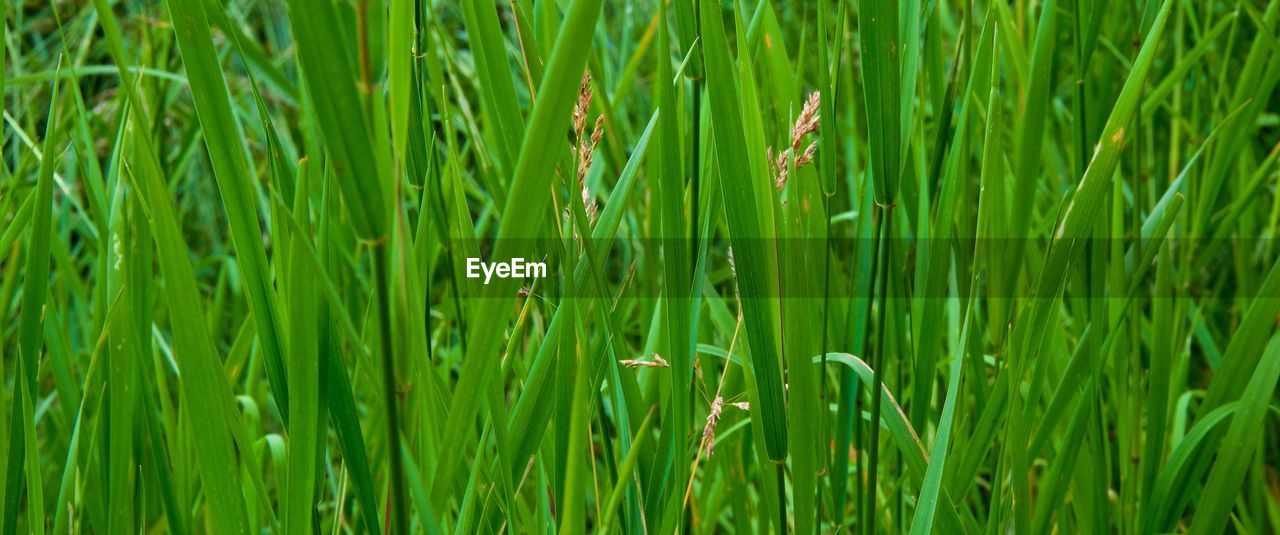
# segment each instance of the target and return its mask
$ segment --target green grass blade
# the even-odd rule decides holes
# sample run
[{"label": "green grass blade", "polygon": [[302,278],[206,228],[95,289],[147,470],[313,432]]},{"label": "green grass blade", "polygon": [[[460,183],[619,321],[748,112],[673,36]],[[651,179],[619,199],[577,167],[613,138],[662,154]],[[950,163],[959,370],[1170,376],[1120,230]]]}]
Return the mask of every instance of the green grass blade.
[{"label": "green grass blade", "polygon": [[254,200],[254,188],[239,129],[235,121],[230,97],[213,42],[209,19],[200,0],[168,0],[167,4],[187,74],[205,142],[226,214],[241,273],[266,359],[266,368],[276,402],[283,416],[289,413],[288,383],[283,362],[284,349],[278,326],[282,323],[271,288],[270,275]]},{"label": "green grass blade", "polygon": [[17,490],[24,475],[19,465],[25,458],[28,501],[27,505],[29,530],[44,533],[43,491],[34,417],[34,406],[43,340],[41,324],[44,318],[50,267],[50,238],[52,234],[53,174],[59,160],[56,156],[61,144],[56,113],[58,109],[58,85],[55,81],[51,96],[38,177],[27,244],[26,266],[21,297],[17,350],[20,365],[15,380],[18,384],[17,392],[13,394],[11,416],[14,424],[7,465],[5,517],[6,530],[15,527],[18,511]]},{"label": "green grass blade", "polygon": [[[288,371],[288,380],[295,392],[290,410],[288,445],[287,496],[283,505],[283,526],[286,531],[299,532],[312,532],[312,518],[314,514],[315,467],[320,451],[319,432],[321,428],[320,393],[320,364],[317,302],[318,296],[307,265],[299,258],[304,254],[302,242],[311,238],[303,233],[293,233],[289,251],[290,258],[287,285],[288,320],[290,337]],[[292,214],[307,221],[309,193],[306,165],[299,167],[298,187]]]},{"label": "green grass blade", "polygon": [[[547,150],[543,141],[552,138],[552,132],[568,126],[572,104],[589,49],[580,45],[593,31],[600,9],[600,0],[575,0],[570,7],[552,51],[529,125],[525,134],[508,198],[531,199],[544,195],[548,188],[558,159],[557,151]],[[459,463],[463,445],[470,442],[468,430],[480,408],[479,396],[485,389],[492,375],[496,353],[509,315],[504,297],[514,295],[517,288],[512,279],[502,279],[502,283],[488,286],[487,296],[479,302],[473,312],[478,317],[487,319],[476,327],[468,347],[445,429],[436,483],[433,489],[433,505],[443,503],[451,484],[453,468]],[[496,238],[497,247],[490,258],[534,257],[517,250],[521,237],[535,237],[540,233],[546,213],[545,206],[538,203],[510,203],[504,208]]]},{"label": "green grass blade", "polygon": [[1220,533],[1226,528],[1227,518],[1234,507],[1251,458],[1263,433],[1261,427],[1280,376],[1280,337],[1273,337],[1265,350],[1256,373],[1251,378],[1241,397],[1240,403],[1220,447],[1218,458],[1211,471],[1189,531],[1194,534]]},{"label": "green grass blade", "polygon": [[869,136],[869,160],[875,187],[876,204],[893,205],[896,196],[901,163],[902,120],[900,116],[902,94],[902,66],[900,58],[899,7],[896,2],[884,0],[869,0],[860,4],[859,37],[864,56],[862,72],[865,88],[865,105]]},{"label": "green grass blade", "polygon": [[[938,505],[938,497],[942,490],[942,478],[944,474],[957,399],[961,394],[960,385],[964,368],[965,350],[962,349],[960,353],[952,359],[946,396],[938,426],[938,432],[929,455],[930,461],[923,477],[922,489],[920,493],[911,526],[911,535],[924,535],[932,532]],[[966,308],[964,326],[961,331],[960,340],[967,340],[971,316],[971,308]]]},{"label": "green grass blade", "polygon": [[775,329],[770,323],[771,314],[767,307],[768,269],[765,252],[759,244],[766,236],[759,227],[757,203],[752,193],[756,182],[764,177],[754,177],[743,158],[747,150],[745,135],[738,123],[741,107],[719,6],[709,0],[703,0],[700,4],[702,20],[705,25],[703,48],[715,143],[720,169],[721,185],[731,241],[735,244],[735,262],[752,365],[762,406],[752,413],[761,417],[766,431],[765,440],[769,459],[779,463],[787,456],[787,429]]},{"label": "green grass blade", "polygon": [[362,83],[352,62],[350,51],[343,49],[341,20],[332,1],[311,2],[302,0],[290,0],[289,11],[302,78],[306,81],[315,117],[338,178],[346,205],[358,233],[367,240],[384,238],[387,228],[385,191],[390,185],[381,174],[372,145],[368,142],[372,134],[370,120],[363,111],[362,96],[357,92]]}]

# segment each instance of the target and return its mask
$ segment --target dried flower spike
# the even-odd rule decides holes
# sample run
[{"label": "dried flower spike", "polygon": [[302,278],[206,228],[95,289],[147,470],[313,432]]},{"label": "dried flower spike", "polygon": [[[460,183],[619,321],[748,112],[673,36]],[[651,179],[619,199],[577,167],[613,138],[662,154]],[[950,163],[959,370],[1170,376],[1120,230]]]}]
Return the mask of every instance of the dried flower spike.
[{"label": "dried flower spike", "polygon": [[625,367],[636,368],[634,367],[665,368],[669,368],[670,364],[658,354],[654,353],[651,361],[647,361],[635,359],[628,359],[620,360],[619,363]]},{"label": "dried flower spike", "polygon": [[[816,152],[816,143],[811,143],[797,156],[805,137],[811,134],[818,132],[820,123],[820,92],[814,90],[806,100],[799,115],[794,122],[790,134],[790,146],[781,151],[776,153],[771,149],[766,149],[770,168],[774,175],[775,187],[780,191],[785,187],[791,170],[800,168],[812,162]],[[794,163],[790,160],[795,157]]]},{"label": "dried flower spike", "polygon": [[711,404],[710,411],[706,419],[703,432],[703,438],[708,458],[713,454],[715,438],[715,428],[721,416],[724,404],[724,398],[717,395]]}]

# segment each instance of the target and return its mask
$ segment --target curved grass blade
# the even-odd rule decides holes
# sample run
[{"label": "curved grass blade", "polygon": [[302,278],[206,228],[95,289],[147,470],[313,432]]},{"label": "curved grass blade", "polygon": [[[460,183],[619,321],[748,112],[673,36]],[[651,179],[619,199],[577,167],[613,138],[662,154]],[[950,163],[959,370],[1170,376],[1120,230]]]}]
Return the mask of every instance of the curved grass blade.
[{"label": "curved grass blade", "polygon": [[1263,428],[1264,420],[1280,376],[1280,335],[1272,338],[1265,351],[1256,373],[1251,378],[1241,398],[1240,403],[1219,449],[1218,456],[1202,493],[1189,532],[1194,535],[1221,533],[1225,530],[1228,516],[1234,507],[1255,450],[1265,432]]},{"label": "curved grass blade", "polygon": [[[919,436],[911,425],[906,414],[886,386],[880,385],[886,403],[881,405],[880,421],[888,430],[907,464],[908,468],[918,477],[923,478],[927,472],[930,461]],[[948,533],[966,533],[965,529],[948,490],[944,488],[939,493],[937,513],[938,531]],[[867,384],[873,384],[874,372],[866,362],[856,356],[845,353],[829,353],[825,356],[828,363],[835,363],[845,365],[855,373],[859,380]],[[824,360],[822,355],[812,358],[813,363],[820,363]]]}]

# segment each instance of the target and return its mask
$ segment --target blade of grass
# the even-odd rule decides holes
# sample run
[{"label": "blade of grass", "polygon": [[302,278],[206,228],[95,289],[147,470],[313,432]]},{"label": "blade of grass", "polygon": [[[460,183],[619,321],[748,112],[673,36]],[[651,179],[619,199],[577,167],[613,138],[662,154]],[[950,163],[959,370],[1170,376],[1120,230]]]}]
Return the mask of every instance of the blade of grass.
[{"label": "blade of grass", "polygon": [[188,251],[164,183],[155,150],[145,130],[148,123],[131,75],[124,68],[127,62],[118,22],[105,0],[95,0],[94,4],[112,55],[120,68],[133,130],[129,142],[139,156],[127,166],[130,183],[142,192],[143,206],[157,246],[162,276],[167,281],[171,324],[184,326],[173,331],[180,369],[184,370],[181,386],[190,412],[202,419],[201,436],[195,443],[199,468],[212,515],[220,521],[215,527],[217,532],[241,532],[247,529],[247,520],[226,417],[230,413],[231,393],[220,368],[213,343],[204,325],[193,267],[187,258]]},{"label": "blade of grass", "polygon": [[[932,533],[938,502],[938,496],[943,491],[942,483],[950,438],[952,430],[957,398],[961,395],[960,384],[964,367],[965,350],[961,349],[960,353],[952,359],[947,392],[938,426],[938,432],[929,455],[930,462],[923,477],[923,482],[911,526],[911,534],[916,535]],[[961,329],[960,340],[968,339],[973,299],[969,299],[964,316],[964,325]]]},{"label": "blade of grass", "polygon": [[1240,403],[1219,449],[1218,458],[1211,471],[1189,531],[1193,534],[1221,533],[1225,528],[1228,516],[1233,509],[1251,459],[1259,443],[1259,438],[1265,435],[1262,429],[1264,418],[1280,377],[1280,337],[1273,337],[1265,350],[1256,373],[1252,375],[1240,399]]},{"label": "blade of grass", "polygon": [[253,196],[252,178],[222,71],[214,48],[209,19],[200,0],[167,0],[166,3],[187,74],[201,128],[227,219],[242,278],[263,351],[272,393],[286,423],[289,412],[288,382],[284,365],[284,345],[279,334],[281,321],[269,278],[269,270]]},{"label": "blade of grass", "polygon": [[[567,126],[579,79],[576,74],[584,69],[589,48],[580,45],[593,31],[600,9],[600,0],[575,0],[570,6],[552,51],[529,125],[526,130],[508,198],[519,199],[537,198],[548,190],[559,151],[549,150],[544,144],[556,129]],[[495,354],[509,315],[508,298],[515,294],[515,280],[503,279],[496,284],[488,285],[485,297],[479,300],[472,314],[486,320],[477,325],[466,353],[445,427],[436,483],[432,492],[433,504],[439,505],[446,501],[454,467],[458,464],[465,444],[470,443],[468,430],[480,409],[479,396],[486,388],[496,363]],[[546,213],[545,206],[538,203],[508,203],[503,212],[495,241],[496,246],[491,258],[533,257],[518,250],[523,237],[535,237],[540,233]]]},{"label": "blade of grass", "polygon": [[721,190],[724,198],[731,242],[735,245],[734,257],[748,337],[751,361],[762,406],[752,414],[759,414],[764,422],[768,458],[776,462],[782,462],[787,456],[787,429],[777,351],[776,335],[766,301],[769,272],[761,242],[766,237],[759,228],[757,203],[751,193],[758,178],[753,176],[743,156],[747,149],[744,133],[738,124],[741,108],[719,6],[709,0],[700,2],[702,20],[706,27],[703,32],[703,49],[711,107],[712,126],[716,139],[714,144],[721,167]]},{"label": "blade of grass", "polygon": [[52,225],[53,175],[59,159],[56,155],[62,144],[57,120],[59,84],[55,81],[52,90],[40,164],[28,239],[25,271],[21,299],[17,348],[19,367],[15,381],[20,385],[11,401],[12,431],[6,477],[5,532],[15,532],[18,509],[17,488],[22,486],[23,472],[19,464],[26,460],[28,530],[44,533],[43,493],[33,405],[37,390],[37,380],[43,341],[41,324],[44,319],[50,266],[50,237],[55,233]]},{"label": "blade of grass", "polygon": [[351,63],[351,53],[343,48],[347,41],[337,38],[345,33],[339,23],[348,19],[339,16],[332,1],[310,2],[303,0],[289,0],[289,12],[301,74],[306,83],[314,116],[333,164],[344,199],[357,233],[365,239],[378,241],[385,236],[388,223],[385,219],[385,193],[386,183],[369,140],[371,130],[357,88],[367,93],[373,88],[359,87],[361,81]]},{"label": "blade of grass", "polygon": [[[285,281],[288,308],[289,340],[288,382],[293,386],[293,393],[288,441],[287,495],[283,505],[283,526],[286,531],[305,533],[312,531],[312,520],[314,513],[315,469],[322,446],[319,440],[321,419],[320,402],[320,384],[321,380],[316,286],[311,278],[309,266],[300,261],[303,254],[303,242],[310,239],[306,233],[294,232],[289,246],[289,279]],[[306,165],[300,165],[292,216],[308,220],[309,183]]]}]

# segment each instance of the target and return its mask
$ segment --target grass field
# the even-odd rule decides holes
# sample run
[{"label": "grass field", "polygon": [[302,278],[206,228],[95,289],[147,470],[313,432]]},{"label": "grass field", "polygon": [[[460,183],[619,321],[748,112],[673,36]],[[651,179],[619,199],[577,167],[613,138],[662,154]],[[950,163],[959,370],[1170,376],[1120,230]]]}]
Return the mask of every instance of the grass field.
[{"label": "grass field", "polygon": [[[3,0],[3,138],[0,151],[0,534],[21,533],[988,533],[1280,533],[1280,113],[1280,1],[1274,0],[162,0]],[[542,278],[468,277],[469,263],[521,260],[546,266]]]}]

